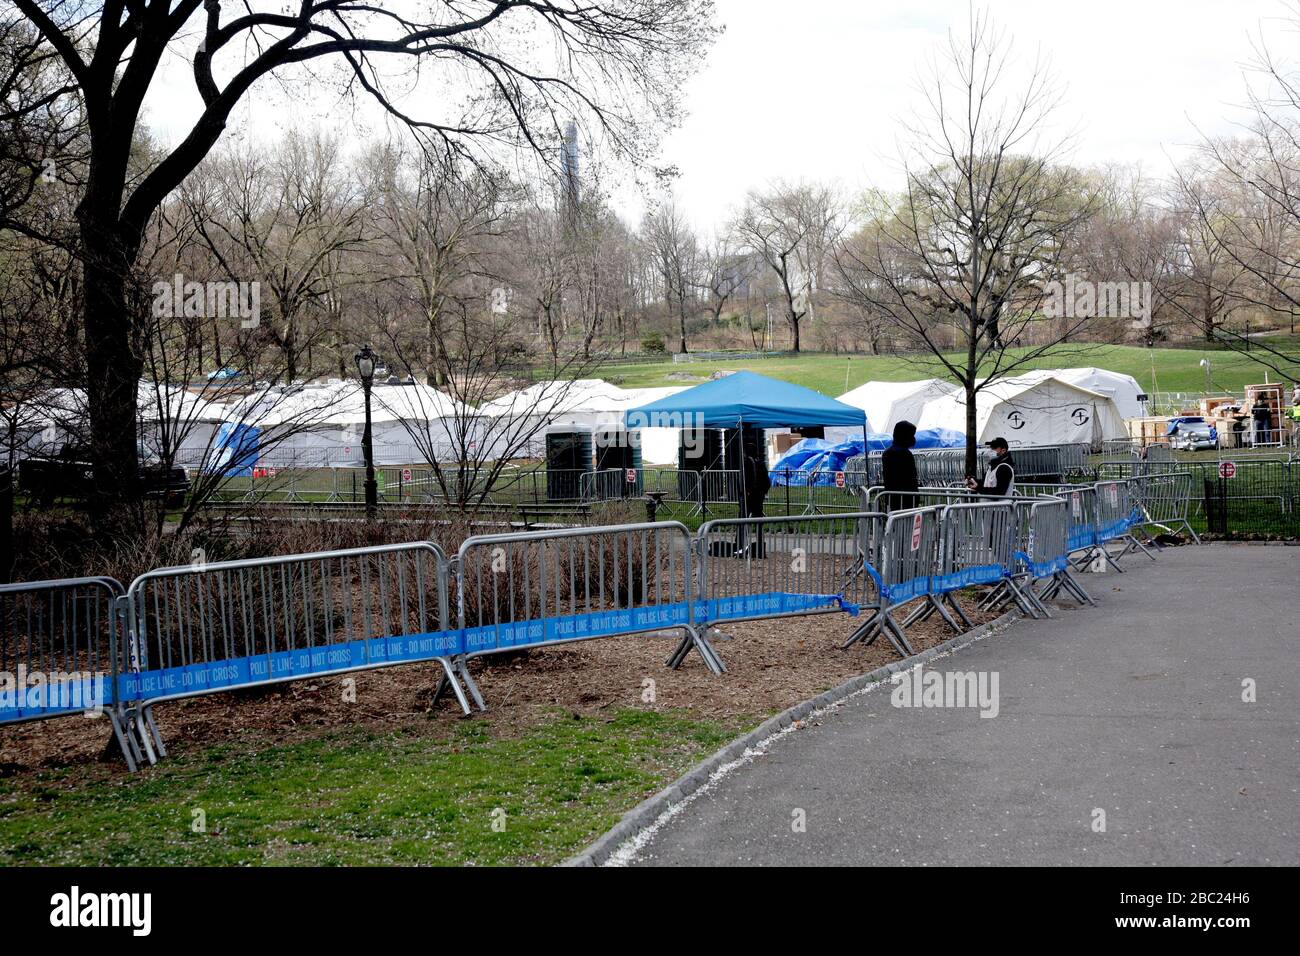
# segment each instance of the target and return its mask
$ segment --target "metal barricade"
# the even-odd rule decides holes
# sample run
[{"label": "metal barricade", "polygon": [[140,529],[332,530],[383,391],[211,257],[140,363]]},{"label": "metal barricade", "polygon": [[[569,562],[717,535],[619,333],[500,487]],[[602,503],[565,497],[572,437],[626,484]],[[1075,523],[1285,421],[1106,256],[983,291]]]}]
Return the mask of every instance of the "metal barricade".
[{"label": "metal barricade", "polygon": [[[1096,482],[1097,542],[1097,551],[1109,565],[1120,571],[1119,559],[1136,550],[1140,550],[1154,561],[1154,556],[1133,534],[1133,529],[1141,523],[1141,511],[1135,505],[1128,480]],[[1122,541],[1125,548],[1117,555],[1111,555],[1106,543],[1116,540]]]},{"label": "metal barricade", "polygon": [[741,493],[741,476],[739,470],[706,470],[697,473],[699,485],[699,499],[703,505],[734,504],[740,501]]},{"label": "metal barricade", "polygon": [[0,675],[0,725],[84,714],[108,714],[119,748],[133,771],[140,755],[128,726],[128,719],[117,694],[118,676],[122,669],[124,652],[121,604],[124,588],[111,577],[82,577],[0,585]]},{"label": "metal barricade", "polygon": [[989,501],[989,497],[964,488],[923,486],[915,492],[888,492],[882,487],[874,486],[862,490],[862,510],[887,512],[922,507],[944,506],[951,503]]},{"label": "metal barricade", "polygon": [[862,606],[877,606],[879,594],[866,567],[876,560],[886,516],[869,513],[713,520],[703,525],[697,536],[698,618],[703,621],[733,621],[843,611],[856,615]]},{"label": "metal barricade", "polygon": [[[583,474],[580,481],[581,499],[585,502],[595,502],[614,501],[640,497],[646,491],[643,468],[620,469],[604,469]],[[627,481],[630,474],[633,480]]]},{"label": "metal barricade", "polygon": [[[152,570],[135,578],[126,595],[130,647],[136,664],[120,678],[120,701],[137,706],[149,729],[144,741],[147,758],[166,753],[152,720],[152,706],[160,702],[230,689],[427,660],[440,660],[450,676],[450,659],[461,650],[459,634],[449,630],[447,561],[433,542],[413,543],[213,563],[198,561],[190,565]],[[470,708],[456,686],[463,710]]]},{"label": "metal barricade", "polygon": [[1073,554],[1082,551],[1090,553],[1099,543],[1097,532],[1096,489],[1093,485],[1028,484],[1018,487],[1026,495],[1048,495],[1061,498],[1065,502],[1067,524],[1066,539],[1068,552]]},{"label": "metal barricade", "polygon": [[961,630],[949,609],[968,627],[974,626],[954,597],[954,592],[964,588],[1012,581],[1011,527],[1015,504],[1009,499],[985,500],[955,500],[943,507],[940,518],[940,543],[935,574],[926,603],[905,620],[904,627],[938,612],[947,624],[960,634]]},{"label": "metal barricade", "polygon": [[[1028,549],[1016,555],[1026,568],[1030,579],[1029,590],[1045,613],[1050,614],[1044,602],[1063,591],[1069,592],[1080,604],[1096,604],[1070,573],[1070,552],[1069,533],[1071,522],[1071,503],[1063,497],[1036,499],[1030,506],[1030,530]],[[1045,581],[1041,594],[1033,595],[1034,582]]]},{"label": "metal barricade", "polygon": [[726,670],[694,618],[692,537],[685,526],[675,521],[473,536],[462,543],[455,562],[457,585],[457,617],[463,633],[466,658],[532,646],[680,628],[686,635],[669,662],[678,665],[692,646],[698,649],[707,666],[717,674]]},{"label": "metal barricade", "polygon": [[1186,471],[1147,475],[1133,479],[1129,483],[1135,505],[1142,511],[1142,525],[1153,525],[1168,533],[1172,533],[1180,528],[1185,529],[1199,545],[1200,539],[1188,521],[1194,484],[1192,474]]},{"label": "metal barricade", "polygon": [[886,518],[875,561],[867,565],[868,574],[873,578],[879,597],[879,605],[872,617],[850,636],[843,646],[847,648],[860,640],[870,645],[881,633],[885,634],[898,652],[904,656],[911,656],[914,652],[904,633],[905,627],[892,616],[895,609],[914,600],[929,595],[938,552],[940,532],[939,508],[919,508],[893,512]]}]

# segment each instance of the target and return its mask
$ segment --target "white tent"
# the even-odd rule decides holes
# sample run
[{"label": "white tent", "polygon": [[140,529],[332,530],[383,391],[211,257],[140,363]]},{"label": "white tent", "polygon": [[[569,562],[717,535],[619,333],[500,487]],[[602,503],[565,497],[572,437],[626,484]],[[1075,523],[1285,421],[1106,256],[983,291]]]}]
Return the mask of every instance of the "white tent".
[{"label": "white tent", "polygon": [[[514,453],[519,457],[541,457],[544,453],[544,427],[557,425],[598,426],[622,428],[626,411],[683,391],[686,387],[624,389],[599,379],[542,381],[526,388],[508,393],[479,407],[481,414],[506,419],[500,430],[520,435],[532,432],[530,440]],[[650,464],[676,462],[680,429],[655,427],[639,430],[643,462]]]},{"label": "white tent", "polygon": [[[952,384],[936,378],[915,381],[898,382],[870,381],[838,397],[838,401],[864,410],[867,415],[867,428],[869,432],[889,434],[899,421],[918,422],[923,410],[928,403],[949,393],[955,388]],[[835,427],[826,429],[826,438],[834,442],[861,438],[861,429]]]},{"label": "white tent", "polygon": [[[365,420],[365,395],[358,381],[333,381],[321,384],[266,388],[231,408],[225,421],[257,428],[263,433],[260,443],[269,450],[261,457],[282,467],[360,466],[364,461],[362,442]],[[459,459],[462,447],[474,443],[474,411],[441,391],[419,382],[374,385],[372,391],[371,418],[374,459],[378,465],[417,464],[428,461],[430,455],[438,461]]]},{"label": "white tent", "polygon": [[1046,374],[1073,385],[1104,395],[1112,399],[1124,419],[1143,416],[1147,413],[1137,396],[1145,392],[1134,377],[1094,367],[1080,367],[1054,370]]},{"label": "white tent", "polygon": [[[1123,418],[1111,397],[1039,373],[995,381],[977,391],[977,437],[980,442],[1003,436],[1012,447],[1077,442],[1096,444],[1105,439],[1125,437],[1126,431]],[[966,414],[965,395],[955,390],[949,394],[929,401],[916,424],[921,428],[941,427],[964,432]]]},{"label": "white tent", "polygon": [[[226,413],[224,406],[209,396],[191,391],[181,386],[139,381],[137,391],[139,439],[147,455],[160,455],[165,444],[180,463],[208,446]],[[59,387],[45,390],[19,406],[9,410],[10,416],[16,416],[16,431],[21,433],[16,457],[58,454],[65,444],[82,445],[89,443],[90,432],[88,399],[84,389]]]}]

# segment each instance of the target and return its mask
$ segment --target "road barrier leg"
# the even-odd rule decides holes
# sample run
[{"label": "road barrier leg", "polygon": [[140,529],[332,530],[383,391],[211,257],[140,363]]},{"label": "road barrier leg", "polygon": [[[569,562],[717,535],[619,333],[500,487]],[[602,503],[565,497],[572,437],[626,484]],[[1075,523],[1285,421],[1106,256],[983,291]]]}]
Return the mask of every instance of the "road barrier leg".
[{"label": "road barrier leg", "polygon": [[159,732],[153,714],[153,704],[146,704],[141,708],[142,730],[149,735],[159,758],[166,758],[167,750]]},{"label": "road barrier leg", "polygon": [[954,593],[950,592],[945,594],[943,600],[947,601],[949,605],[963,623],[967,630],[973,628],[974,624],[961,607],[959,602],[957,601]]},{"label": "road barrier leg", "polygon": [[141,750],[134,736],[128,715],[124,710],[117,707],[111,707],[108,711],[113,733],[130,772],[134,773],[140,765],[143,759]]},{"label": "road barrier leg", "polygon": [[684,626],[685,633],[682,640],[665,663],[674,670],[679,668],[692,648],[696,649],[710,671],[719,676],[726,672],[725,665],[705,635],[704,627],[699,625]]},{"label": "road barrier leg", "polygon": [[916,653],[906,638],[904,630],[892,616],[891,610],[886,608],[877,608],[871,618],[859,627],[841,646],[845,650],[861,640],[864,646],[870,646],[883,632],[897,652],[904,658],[912,656]]},{"label": "road barrier leg", "polygon": [[[466,717],[472,712],[460,678],[461,673],[468,675],[468,670],[459,666],[457,662],[442,658],[438,658],[439,662],[443,669],[443,674],[440,678],[433,695],[433,704],[435,706],[449,688],[454,693]],[[481,698],[475,687],[474,696],[481,710],[486,710]]]}]

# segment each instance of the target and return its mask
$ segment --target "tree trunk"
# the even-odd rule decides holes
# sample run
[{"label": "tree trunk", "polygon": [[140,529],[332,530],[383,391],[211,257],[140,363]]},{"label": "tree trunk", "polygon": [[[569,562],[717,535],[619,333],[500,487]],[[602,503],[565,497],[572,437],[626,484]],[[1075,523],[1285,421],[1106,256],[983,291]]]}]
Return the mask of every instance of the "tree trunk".
[{"label": "tree trunk", "polygon": [[127,276],[136,251],[114,231],[97,229],[84,218],[81,233],[84,251],[85,341],[90,438],[94,477],[89,509],[98,532],[108,536],[140,528],[143,515],[138,469],[137,390],[143,364],[133,345],[133,316],[127,294]]},{"label": "tree trunk", "polygon": [[977,469],[977,450],[978,446],[976,394],[973,380],[965,382],[966,408],[966,454],[965,459],[966,475],[978,478]]}]

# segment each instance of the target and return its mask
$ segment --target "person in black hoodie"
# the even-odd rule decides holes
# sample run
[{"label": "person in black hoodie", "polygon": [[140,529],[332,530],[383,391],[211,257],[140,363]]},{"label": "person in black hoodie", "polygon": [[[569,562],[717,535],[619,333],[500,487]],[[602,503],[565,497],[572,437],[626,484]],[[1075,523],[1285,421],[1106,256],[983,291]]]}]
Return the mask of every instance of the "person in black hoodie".
[{"label": "person in black hoodie", "polygon": [[919,483],[915,460],[911,450],[916,441],[916,425],[906,421],[900,421],[894,427],[892,445],[882,453],[883,484],[885,491],[883,499],[887,510],[902,510],[916,507],[918,499],[914,493],[919,489]]}]

